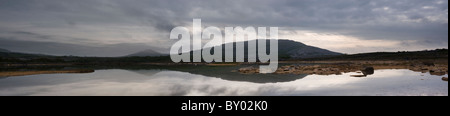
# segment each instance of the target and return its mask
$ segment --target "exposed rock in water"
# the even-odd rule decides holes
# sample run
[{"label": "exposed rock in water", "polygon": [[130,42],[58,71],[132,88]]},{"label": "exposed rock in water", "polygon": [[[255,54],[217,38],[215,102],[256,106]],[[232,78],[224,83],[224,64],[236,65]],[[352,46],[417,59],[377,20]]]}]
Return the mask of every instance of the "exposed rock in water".
[{"label": "exposed rock in water", "polygon": [[412,70],[413,71],[425,73],[429,73],[428,72],[432,75],[442,76],[446,74],[448,74],[448,65],[442,65],[431,63],[425,63],[425,62],[421,64],[413,64],[409,66],[408,65],[408,69]]},{"label": "exposed rock in water", "polygon": [[252,74],[259,73],[259,71],[260,73],[259,68],[251,67],[244,67],[246,68],[241,68],[238,70],[240,73],[247,74]]},{"label": "exposed rock in water", "polygon": [[278,74],[291,74],[295,72],[298,68],[296,66],[290,65],[292,66],[283,66],[279,68],[278,69],[275,73]]},{"label": "exposed rock in water", "polygon": [[364,67],[361,71],[363,74],[367,76],[368,75],[373,75],[375,70],[374,67]]},{"label": "exposed rock in water", "polygon": [[434,70],[430,70],[430,74],[433,75],[442,76],[446,74],[446,72],[442,70],[436,69]]},{"label": "exposed rock in water", "polygon": [[442,80],[444,81],[448,81],[448,77],[443,77]]}]

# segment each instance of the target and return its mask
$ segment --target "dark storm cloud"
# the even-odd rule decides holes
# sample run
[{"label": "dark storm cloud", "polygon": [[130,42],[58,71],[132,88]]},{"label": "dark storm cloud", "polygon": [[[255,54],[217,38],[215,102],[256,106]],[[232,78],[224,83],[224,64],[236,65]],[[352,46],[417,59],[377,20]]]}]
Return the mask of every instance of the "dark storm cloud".
[{"label": "dark storm cloud", "polygon": [[[377,40],[414,41],[418,44],[425,44],[431,48],[448,47],[448,0],[442,0],[225,0],[95,0],[0,0],[0,37],[9,38],[13,37],[19,38],[25,34],[15,32],[29,32],[27,36],[34,36],[44,35],[56,42],[71,43],[85,41],[98,44],[115,42],[124,43],[129,43],[135,40],[148,41],[148,45],[167,49],[173,42],[167,39],[168,34],[173,27],[180,26],[190,26],[193,18],[202,18],[203,25],[224,26],[275,26],[294,31],[298,29],[312,31],[319,33],[331,33],[355,37],[365,40]],[[33,39],[33,41],[39,41],[46,38],[41,36]],[[73,39],[61,39],[52,37],[66,36]],[[87,41],[80,38],[89,39],[96,42]],[[73,35],[69,33],[78,33]]]}]

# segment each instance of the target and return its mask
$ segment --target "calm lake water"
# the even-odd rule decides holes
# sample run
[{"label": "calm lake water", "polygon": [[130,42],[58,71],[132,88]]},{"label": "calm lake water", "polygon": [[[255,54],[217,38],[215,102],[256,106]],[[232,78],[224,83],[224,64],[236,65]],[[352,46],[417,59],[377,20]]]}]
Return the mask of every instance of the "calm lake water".
[{"label": "calm lake water", "polygon": [[227,68],[223,68],[218,71],[215,68],[195,69],[188,68],[180,70],[157,69],[137,70],[124,70],[120,69],[98,70],[94,73],[82,74],[48,74],[14,77],[4,78],[0,78],[0,96],[19,95],[31,96],[52,95],[89,95],[107,95],[132,96],[136,95],[157,96],[230,96],[300,96],[317,95],[322,96],[335,95],[354,96],[352,95],[377,96],[393,95],[420,96],[448,96],[448,82],[440,80],[443,77],[448,77],[448,75],[440,76],[433,76],[428,74],[410,71],[411,70],[377,70],[374,75],[362,78],[350,77],[358,73],[348,73],[341,75],[320,76],[318,75],[277,75],[271,74],[245,75],[233,72]]}]

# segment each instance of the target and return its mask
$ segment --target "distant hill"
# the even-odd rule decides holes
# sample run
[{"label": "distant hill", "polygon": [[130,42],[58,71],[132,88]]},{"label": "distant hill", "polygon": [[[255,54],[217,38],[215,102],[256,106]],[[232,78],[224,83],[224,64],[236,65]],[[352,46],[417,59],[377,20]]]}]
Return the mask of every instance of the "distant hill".
[{"label": "distant hill", "polygon": [[[300,42],[293,41],[289,40],[279,40],[278,43],[278,51],[280,60],[293,59],[311,58],[320,57],[336,56],[343,55],[343,54],[316,47],[312,46],[309,46]],[[248,46],[249,41],[245,41],[244,44],[245,48],[244,53],[245,51],[245,58],[247,58],[248,51],[247,44]],[[234,43],[229,43],[221,45],[223,50],[222,52],[224,57],[225,51],[225,46],[231,44],[236,44],[236,42]],[[266,45],[267,51],[271,50],[270,49],[270,45]],[[234,46],[233,50],[235,54],[236,52],[236,46]],[[258,41],[260,40],[252,40],[251,42]],[[212,49],[211,53],[214,53],[214,50]],[[267,43],[269,43],[269,40],[267,40]],[[254,53],[249,53],[252,54],[256,54]],[[190,52],[193,53],[193,51]]]},{"label": "distant hill", "polygon": [[126,56],[129,57],[144,57],[148,56],[152,57],[157,56],[168,56],[167,54],[163,54],[152,50],[151,49],[147,49],[147,50],[142,51],[128,55]]},{"label": "distant hill", "polygon": [[50,57],[49,55],[35,54],[24,53],[12,52],[8,50],[2,49],[0,49],[0,57],[9,58],[35,58],[46,57]]},{"label": "distant hill", "polygon": [[328,56],[332,56],[343,55],[343,54],[320,48],[312,46],[309,46],[300,42],[293,41],[289,40],[279,40],[279,54],[282,55],[286,55],[292,58],[311,58]]},{"label": "distant hill", "polygon": [[35,53],[52,55],[59,56],[76,56],[99,57],[114,57],[125,56],[131,53],[147,49],[160,50],[159,48],[146,45],[142,43],[132,43],[110,44],[103,44],[105,45],[99,44],[98,45],[92,44],[73,44],[69,43],[51,42],[29,41],[9,39],[0,37],[0,47],[14,52],[31,53]]},{"label": "distant hill", "polygon": [[0,48],[0,52],[11,52],[8,50],[4,49]]},{"label": "distant hill", "polygon": [[431,60],[448,59],[448,49],[438,49],[434,50],[414,51],[409,51],[389,52],[383,52],[365,53],[346,55],[342,55],[330,57],[316,58],[309,58],[303,59],[301,60],[316,61],[321,61],[319,60],[326,61],[334,61],[332,60],[339,61],[343,61],[350,60],[350,61],[357,60],[366,61],[387,60],[400,60],[404,61],[417,60]]}]

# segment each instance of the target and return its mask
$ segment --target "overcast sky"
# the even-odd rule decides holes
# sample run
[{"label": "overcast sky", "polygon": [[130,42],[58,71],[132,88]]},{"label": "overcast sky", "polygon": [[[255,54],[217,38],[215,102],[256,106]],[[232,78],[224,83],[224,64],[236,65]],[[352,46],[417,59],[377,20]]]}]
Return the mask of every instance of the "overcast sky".
[{"label": "overcast sky", "polygon": [[[171,29],[177,26],[192,27],[193,17],[202,19],[203,26],[215,26],[222,28],[229,26],[280,27],[280,38],[293,40],[307,44],[343,53],[354,53],[384,51],[422,50],[427,49],[448,48],[448,0],[0,0],[0,39],[11,43],[3,43],[1,47],[11,48],[24,42],[48,42],[89,46],[102,46],[126,44],[144,44],[158,51],[163,51],[170,47],[174,41],[170,40],[168,36]],[[29,47],[20,47],[31,52],[42,46],[28,44]],[[52,54],[52,50],[39,52]]]}]

